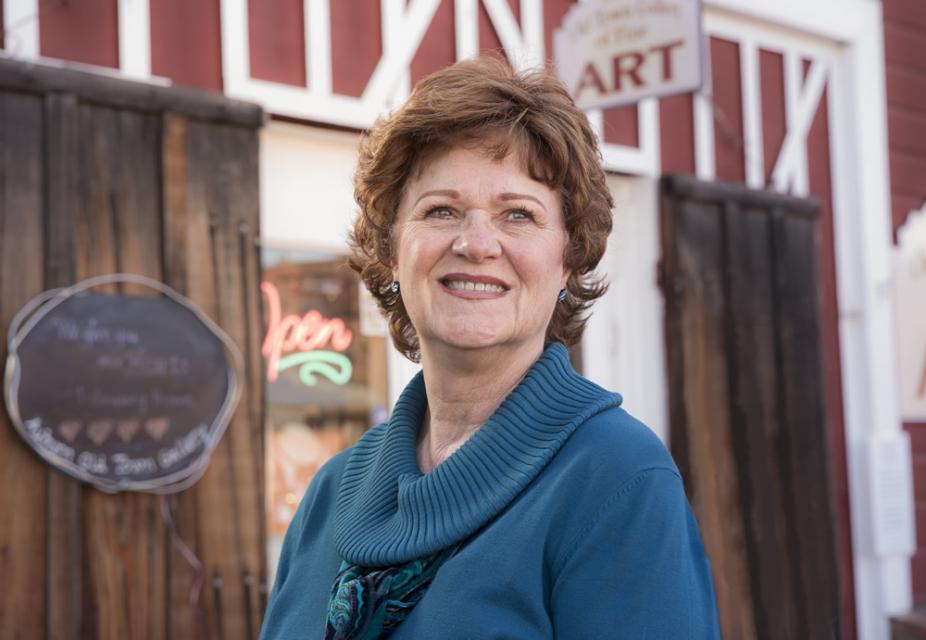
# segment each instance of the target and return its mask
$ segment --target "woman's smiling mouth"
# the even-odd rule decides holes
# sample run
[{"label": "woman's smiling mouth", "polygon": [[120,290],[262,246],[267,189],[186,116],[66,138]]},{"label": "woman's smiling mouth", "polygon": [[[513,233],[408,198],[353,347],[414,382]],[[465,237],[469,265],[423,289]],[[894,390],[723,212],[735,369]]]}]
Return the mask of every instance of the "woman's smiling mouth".
[{"label": "woman's smiling mouth", "polygon": [[465,274],[451,274],[439,280],[444,289],[453,294],[461,297],[481,299],[499,297],[510,289],[503,281],[496,278],[485,276],[477,276]]}]

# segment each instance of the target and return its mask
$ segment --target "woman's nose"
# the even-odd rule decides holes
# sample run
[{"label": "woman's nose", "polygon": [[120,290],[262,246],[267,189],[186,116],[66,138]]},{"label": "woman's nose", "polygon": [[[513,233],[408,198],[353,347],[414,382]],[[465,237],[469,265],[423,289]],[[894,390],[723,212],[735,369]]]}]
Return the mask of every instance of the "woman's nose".
[{"label": "woman's nose", "polygon": [[452,245],[452,249],[455,254],[475,262],[480,262],[486,259],[497,257],[501,254],[501,245],[497,236],[499,230],[495,229],[489,216],[480,212],[471,212],[466,217],[466,221]]}]

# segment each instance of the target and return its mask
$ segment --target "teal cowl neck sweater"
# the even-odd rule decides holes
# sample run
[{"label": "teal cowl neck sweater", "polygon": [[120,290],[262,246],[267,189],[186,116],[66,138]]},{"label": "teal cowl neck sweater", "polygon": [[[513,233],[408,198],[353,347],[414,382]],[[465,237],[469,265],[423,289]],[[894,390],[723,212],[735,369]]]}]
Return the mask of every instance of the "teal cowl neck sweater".
[{"label": "teal cowl neck sweater", "polygon": [[472,535],[506,507],[545,467],[580,423],[607,408],[620,406],[621,395],[607,391],[575,373],[563,344],[553,343],[547,349],[491,417],[459,450],[425,476],[417,469],[416,438],[428,404],[423,374],[419,372],[401,394],[390,420],[366,433],[355,447],[343,473],[337,503],[335,537],[339,554],[349,562],[364,566],[395,565],[436,552]]},{"label": "teal cowl neck sweater", "polygon": [[389,640],[553,639],[676,640],[718,640],[719,630],[709,565],[676,466],[659,438],[620,407],[621,398],[574,373],[563,345],[551,344],[489,420],[464,445],[428,474],[422,474],[416,464],[416,435],[426,408],[425,380],[419,375],[406,387],[389,421],[367,432],[356,446],[335,456],[317,472],[287,532],[261,633],[262,640],[291,640],[324,637],[325,618],[333,584],[342,560],[373,567],[402,563],[463,541],[458,551],[442,565],[422,598]]}]

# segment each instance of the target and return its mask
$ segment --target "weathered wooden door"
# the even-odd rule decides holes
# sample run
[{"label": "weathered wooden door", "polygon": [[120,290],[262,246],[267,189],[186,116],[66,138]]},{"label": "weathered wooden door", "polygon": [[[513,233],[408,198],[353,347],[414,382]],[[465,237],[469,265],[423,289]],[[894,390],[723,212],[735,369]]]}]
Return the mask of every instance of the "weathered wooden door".
[{"label": "weathered wooden door", "polygon": [[265,575],[260,320],[259,265],[255,242],[258,232],[258,128],[263,120],[260,108],[199,92],[156,87],[85,73],[0,59],[0,332],[5,336],[12,315],[35,294],[104,273],[130,272],[161,280],[191,298],[233,338],[245,355],[242,399],[204,477],[190,489],[166,498],[136,493],[106,495],[48,467],[25,446],[0,410],[0,638],[203,638],[244,639],[257,637]]},{"label": "weathered wooden door", "polygon": [[672,451],[682,471],[712,565],[725,640],[825,640],[839,638],[839,581],[825,429],[817,293],[816,202],[724,184],[700,182],[690,177],[671,176],[664,179],[662,200],[663,288],[665,295]]}]

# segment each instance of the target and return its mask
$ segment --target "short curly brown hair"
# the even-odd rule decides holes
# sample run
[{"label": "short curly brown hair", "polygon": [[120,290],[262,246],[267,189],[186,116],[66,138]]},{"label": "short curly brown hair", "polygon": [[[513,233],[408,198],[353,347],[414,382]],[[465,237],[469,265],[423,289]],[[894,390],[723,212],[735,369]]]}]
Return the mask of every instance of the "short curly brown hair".
[{"label": "short curly brown hair", "polygon": [[562,262],[570,271],[565,300],[557,304],[547,329],[546,340],[574,344],[581,338],[591,303],[605,292],[607,285],[593,273],[604,252],[612,226],[612,199],[607,187],[596,136],[558,78],[539,68],[519,73],[498,58],[487,56],[455,63],[420,81],[403,107],[388,117],[380,118],[361,140],[353,193],[360,210],[350,234],[349,265],[357,272],[386,315],[396,349],[415,362],[420,360],[419,340],[399,294],[391,292],[393,256],[392,228],[406,183],[434,153],[459,145],[483,146],[496,160],[504,157],[512,146],[524,156],[530,176],[559,193],[568,238]]}]

